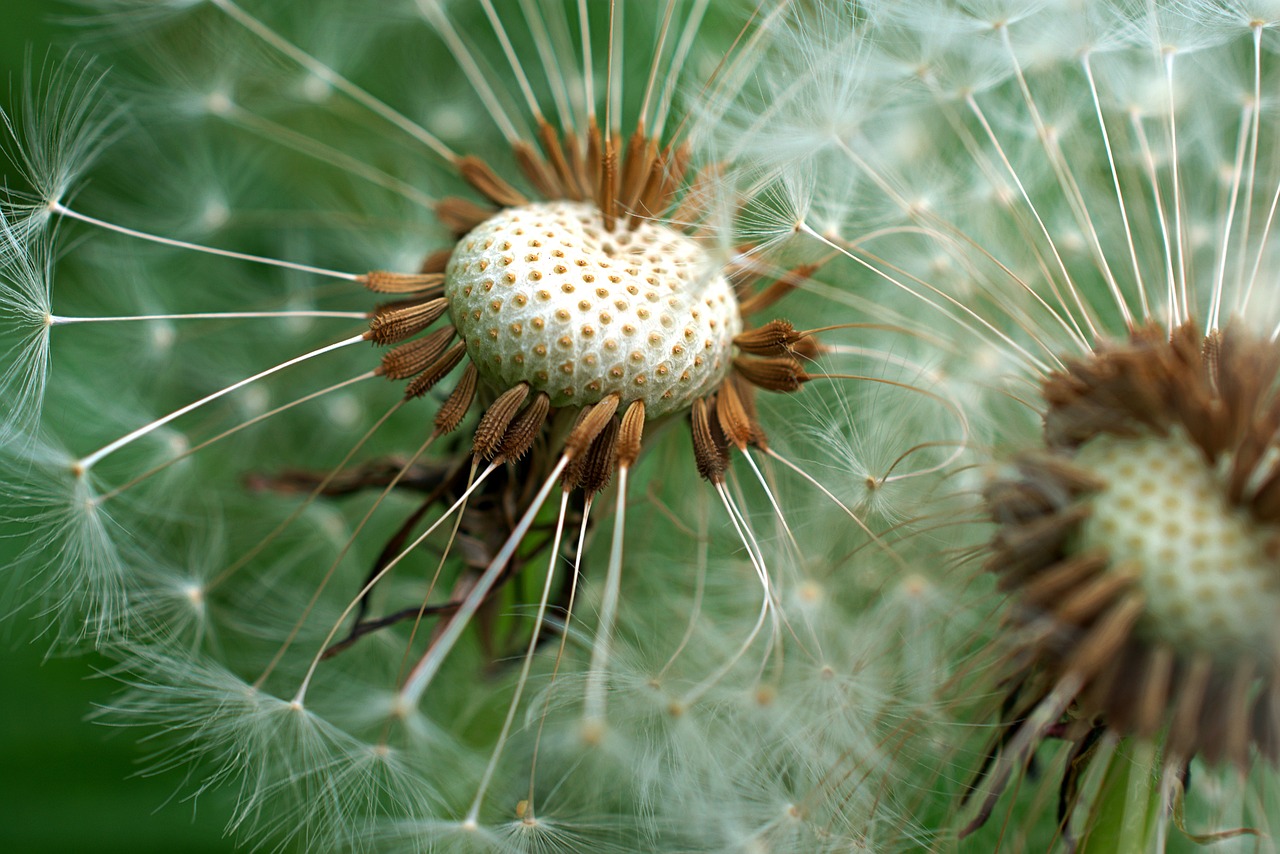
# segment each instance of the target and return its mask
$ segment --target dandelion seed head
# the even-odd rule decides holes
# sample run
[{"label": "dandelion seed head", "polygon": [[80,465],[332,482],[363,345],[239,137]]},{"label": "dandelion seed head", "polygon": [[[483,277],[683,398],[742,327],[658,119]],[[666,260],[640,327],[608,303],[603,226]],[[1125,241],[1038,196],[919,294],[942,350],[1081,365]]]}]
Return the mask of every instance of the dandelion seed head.
[{"label": "dandelion seed head", "polygon": [[[1269,752],[1274,724],[1266,711],[1247,722],[1241,685],[1269,697],[1275,678],[1275,615],[1280,608],[1272,543],[1275,533],[1265,497],[1275,454],[1252,440],[1238,446],[1234,437],[1265,432],[1277,356],[1272,344],[1235,325],[1204,340],[1191,322],[1174,330],[1167,342],[1161,328],[1134,331],[1128,344],[1073,363],[1045,383],[1047,444],[1055,450],[1033,462],[1029,455],[1018,478],[996,482],[989,491],[992,515],[1000,524],[989,565],[1018,596],[1023,617],[1031,626],[1040,614],[1055,629],[1042,641],[1030,636],[1023,643],[1044,653],[1041,664],[1050,680],[1079,680],[1079,697],[1103,716],[1101,725],[1118,733],[1149,738],[1168,726],[1164,748],[1180,762],[1200,754],[1212,763],[1230,761],[1246,767],[1252,746]],[[1188,397],[1179,414],[1156,403],[1144,417],[1141,402],[1121,390],[1136,380],[1152,387],[1175,382],[1186,377]],[[1041,515],[1042,531],[1019,544],[1013,532],[1039,515],[1032,511],[1019,522],[1013,517],[1031,509],[1014,495],[1024,485],[1064,513]],[[1139,700],[1118,701],[1115,685],[1140,680]],[[1112,357],[1133,367],[1126,378],[1102,379]],[[1029,562],[1022,571],[1003,561],[1016,553]],[[1081,381],[1075,393],[1061,393],[1068,376]],[[1213,427],[1200,420],[1220,407],[1223,414]],[[1179,671],[1196,691],[1169,680]],[[1186,708],[1211,703],[1194,717]],[[1043,564],[1031,555],[1047,545]],[[1181,351],[1182,360],[1161,357]]]},{"label": "dandelion seed head", "polygon": [[622,404],[643,400],[648,418],[682,410],[720,384],[731,366],[733,338],[743,329],[736,296],[701,247],[677,231],[658,224],[642,223],[633,228],[603,229],[599,212],[593,206],[550,203],[511,209],[483,223],[461,240],[446,269],[444,290],[456,326],[480,375],[497,388],[508,388],[522,382],[549,394],[552,407],[595,403],[611,394],[620,394]]}]

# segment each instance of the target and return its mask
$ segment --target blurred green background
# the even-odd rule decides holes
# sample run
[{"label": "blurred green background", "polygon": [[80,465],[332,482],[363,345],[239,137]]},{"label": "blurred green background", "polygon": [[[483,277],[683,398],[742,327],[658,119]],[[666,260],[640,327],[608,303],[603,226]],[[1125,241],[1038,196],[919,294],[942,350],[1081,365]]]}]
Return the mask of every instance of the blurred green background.
[{"label": "blurred green background", "polygon": [[[183,798],[190,792],[179,774],[135,778],[147,751],[136,742],[140,733],[114,730],[85,721],[95,704],[109,702],[114,688],[109,678],[93,678],[106,661],[83,658],[46,660],[48,641],[28,641],[30,630],[18,617],[0,624],[0,783],[0,850],[9,854],[143,852],[227,852],[234,846],[222,836],[229,794],[221,792],[202,797],[197,804]],[[37,66],[47,56],[56,60],[66,49],[75,30],[58,24],[60,14],[70,9],[50,0],[0,0],[0,75],[0,104],[7,112],[22,91],[24,62],[28,52]],[[13,560],[13,542],[0,535],[0,566]],[[8,163],[0,160],[0,175],[7,184],[15,183]],[[0,518],[9,509],[0,505]]]}]

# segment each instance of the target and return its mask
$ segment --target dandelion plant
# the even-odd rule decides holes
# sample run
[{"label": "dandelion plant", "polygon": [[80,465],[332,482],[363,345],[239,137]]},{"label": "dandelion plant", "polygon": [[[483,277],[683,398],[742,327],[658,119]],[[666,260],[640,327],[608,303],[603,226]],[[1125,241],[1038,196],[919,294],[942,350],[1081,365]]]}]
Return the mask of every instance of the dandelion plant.
[{"label": "dandelion plant", "polygon": [[25,70],[21,101],[4,120],[8,183],[0,209],[1,488],[23,553],[7,570],[9,623],[61,654],[94,649],[116,688],[93,716],[144,738],[148,773],[174,772],[184,795],[232,791],[225,829],[236,845],[311,851],[511,851],[1184,850],[1203,844],[1264,850],[1274,844],[1280,714],[1279,310],[1271,235],[1280,191],[1271,91],[1277,10],[1265,2],[1085,3],[667,0],[327,0],[302,7],[266,0],[95,0],[66,10],[74,57]]}]

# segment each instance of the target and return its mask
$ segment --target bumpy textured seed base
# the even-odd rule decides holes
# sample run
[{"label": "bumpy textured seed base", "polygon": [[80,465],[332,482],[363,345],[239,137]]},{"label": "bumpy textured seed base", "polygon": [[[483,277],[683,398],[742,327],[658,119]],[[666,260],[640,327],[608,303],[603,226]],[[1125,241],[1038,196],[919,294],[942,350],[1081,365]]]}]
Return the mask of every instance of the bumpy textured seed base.
[{"label": "bumpy textured seed base", "polygon": [[1256,523],[1247,513],[1226,503],[1222,476],[1207,465],[1200,453],[1188,440],[1178,435],[1127,439],[1101,435],[1082,446],[1074,462],[1109,484],[1092,498],[1092,515],[1082,528],[1081,548],[1103,548],[1110,554],[1114,571],[1135,571],[1148,603],[1139,630],[1149,637],[1171,643],[1180,650],[1203,651],[1222,659],[1248,650],[1268,661],[1274,657],[1280,635],[1280,560],[1268,557],[1267,542],[1279,533]]},{"label": "bumpy textured seed base", "polygon": [[642,399],[649,418],[681,410],[720,385],[731,365],[734,338],[743,328],[737,299],[721,268],[697,242],[664,224],[644,222],[632,231],[622,222],[608,232],[595,205],[553,201],[505,209],[461,239],[446,270],[445,291],[453,320],[483,381],[500,390],[523,382],[549,395],[553,406],[583,406],[617,391],[623,405]]}]

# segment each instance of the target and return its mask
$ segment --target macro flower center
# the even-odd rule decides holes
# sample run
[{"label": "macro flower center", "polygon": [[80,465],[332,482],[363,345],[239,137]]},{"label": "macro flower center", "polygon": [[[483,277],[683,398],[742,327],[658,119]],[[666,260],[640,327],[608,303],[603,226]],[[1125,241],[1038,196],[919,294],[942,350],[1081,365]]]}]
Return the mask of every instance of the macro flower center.
[{"label": "macro flower center", "polygon": [[721,385],[733,364],[734,338],[743,328],[738,300],[721,267],[697,241],[664,224],[646,220],[608,228],[596,204],[556,201],[505,208],[460,239],[445,270],[444,291],[454,323],[482,380],[502,390],[522,383],[547,394],[553,407],[585,406],[617,393],[622,405],[641,400],[650,419],[686,408]]},{"label": "macro flower center", "polygon": [[1091,513],[1080,529],[1080,550],[1105,550],[1114,572],[1132,574],[1146,600],[1146,610],[1135,629],[1149,638],[1218,657],[1227,657],[1248,651],[1270,658],[1277,642],[1277,618],[1280,614],[1280,565],[1273,554],[1278,532],[1258,523],[1247,511],[1226,502],[1224,476],[1206,463],[1203,456],[1180,432],[1168,435],[1125,438],[1103,434],[1082,445],[1072,463],[1106,484],[1090,498]]}]

